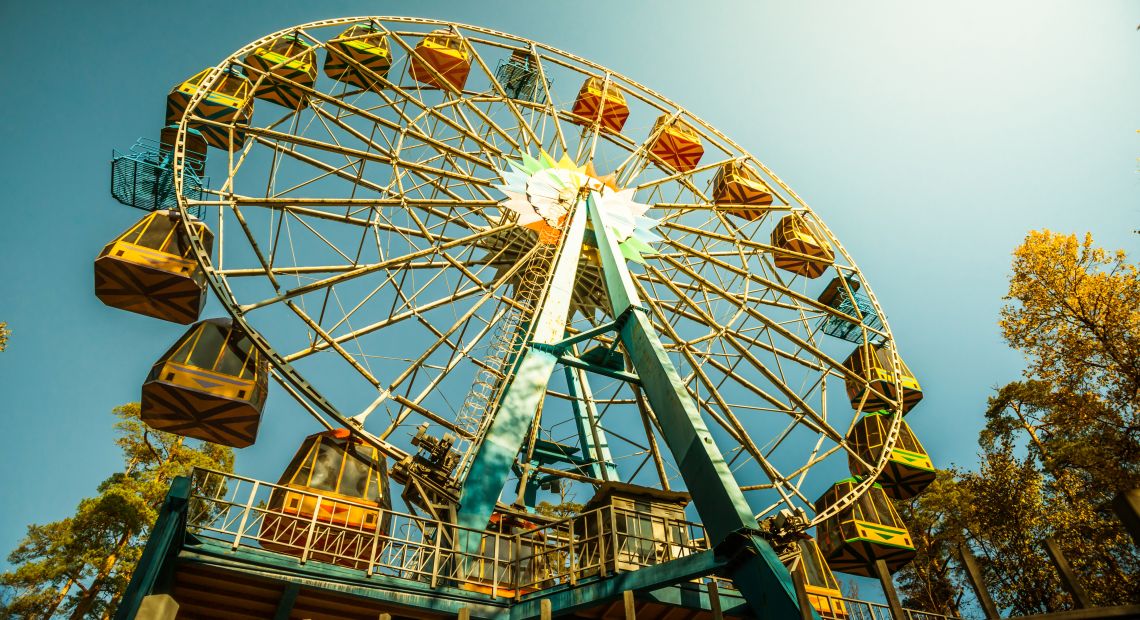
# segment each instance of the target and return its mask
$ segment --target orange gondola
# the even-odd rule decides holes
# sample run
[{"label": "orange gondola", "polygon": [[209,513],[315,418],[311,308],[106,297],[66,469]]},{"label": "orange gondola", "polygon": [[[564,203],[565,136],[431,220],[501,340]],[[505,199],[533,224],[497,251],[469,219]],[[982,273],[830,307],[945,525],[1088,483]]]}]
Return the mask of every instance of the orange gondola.
[{"label": "orange gondola", "polygon": [[780,220],[771,233],[771,243],[777,250],[773,256],[776,267],[813,279],[819,277],[834,261],[834,253],[823,234],[798,213],[791,213]]},{"label": "orange gondola", "polygon": [[717,205],[730,205],[726,212],[749,221],[759,220],[768,210],[763,208],[773,203],[773,194],[756,173],[741,161],[732,161],[726,163],[719,168],[712,185],[713,202]]},{"label": "orange gondola", "polygon": [[612,81],[607,85],[604,80],[596,77],[590,77],[583,83],[571,110],[575,116],[570,119],[572,123],[587,126],[599,121],[602,129],[617,133],[621,131],[630,113],[626,100],[620,89]]},{"label": "orange gondola", "polygon": [[301,557],[308,547],[307,558],[348,567],[362,569],[381,552],[389,527],[391,502],[385,460],[374,447],[344,429],[336,429],[311,435],[305,439],[278,481],[279,488],[273,490],[260,528],[259,541],[263,548]]},{"label": "orange gondola", "polygon": [[664,114],[657,119],[650,134],[652,141],[649,150],[668,169],[679,172],[689,172],[697,166],[704,153],[704,149],[699,134],[689,125],[678,118],[674,118],[669,114]]},{"label": "orange gondola", "polygon": [[417,44],[409,65],[409,72],[412,78],[423,84],[456,92],[462,91],[467,79],[471,65],[470,53],[459,34],[447,30],[441,29],[433,31]]},{"label": "orange gondola", "polygon": [[[205,301],[206,279],[193,254],[190,242],[183,230],[179,214],[170,210],[158,210],[147,215],[104,247],[94,264],[96,297],[109,306],[186,325],[197,320]],[[212,248],[213,235],[204,223],[192,217],[190,225],[206,249]]]},{"label": "orange gondola", "polygon": [[141,419],[154,429],[238,448],[245,447],[255,442],[268,387],[268,361],[260,353],[244,330],[229,319],[218,318],[201,321],[192,326],[154,365],[142,389]]}]

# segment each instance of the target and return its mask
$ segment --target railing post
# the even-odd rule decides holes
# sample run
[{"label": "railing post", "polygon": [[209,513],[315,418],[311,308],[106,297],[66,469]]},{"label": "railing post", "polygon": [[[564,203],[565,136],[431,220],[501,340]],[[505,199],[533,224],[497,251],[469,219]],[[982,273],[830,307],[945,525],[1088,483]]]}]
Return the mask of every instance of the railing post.
[{"label": "railing post", "polygon": [[574,540],[574,520],[571,518],[568,522],[568,543],[570,583],[572,585],[576,585],[577,577],[577,560],[575,555]]},{"label": "railing post", "polygon": [[885,562],[881,559],[875,561],[874,568],[880,580],[889,608],[891,617],[895,620],[905,620],[905,615],[903,611],[889,571]]},{"label": "railing post", "polygon": [[599,552],[599,572],[601,577],[606,577],[608,573],[606,563],[605,540],[603,525],[602,510],[596,511],[596,521],[597,523],[596,536]]},{"label": "railing post", "polygon": [[998,620],[1000,616],[995,605],[986,588],[984,578],[975,558],[964,542],[959,544],[959,551],[962,562],[980,605],[987,620]]},{"label": "railing post", "polygon": [[1119,493],[1114,500],[1112,506],[1119,519],[1131,536],[1135,545],[1140,546],[1140,489],[1131,489]]},{"label": "railing post", "polygon": [[[801,559],[800,564],[796,569],[791,571],[792,578],[800,613],[801,620],[812,620],[813,616],[813,609],[805,587],[805,578],[803,568],[803,560]],[[901,618],[896,620],[902,620]]]},{"label": "railing post", "polygon": [[493,542],[495,546],[493,554],[491,575],[492,583],[492,597],[498,597],[498,591],[499,578],[498,574],[500,551],[500,533],[494,533]]},{"label": "railing post", "polygon": [[[513,582],[514,597],[517,601],[521,596],[521,591],[525,582],[522,576],[522,534],[516,531],[513,537],[511,548],[512,550]],[[531,565],[533,568],[535,561],[533,551],[531,557]]]},{"label": "railing post", "polygon": [[303,564],[307,561],[310,555],[311,545],[315,532],[318,514],[319,516],[323,496],[317,495],[317,500],[314,507],[313,515],[311,519],[302,554],[299,562]]},{"label": "railing post", "polygon": [[255,480],[251,488],[249,499],[243,510],[242,517],[238,526],[232,545],[232,550],[238,549],[245,527],[247,523],[249,514],[252,509],[253,505],[260,482]]},{"label": "railing post", "polygon": [[432,588],[436,588],[438,584],[439,570],[441,557],[441,553],[443,530],[443,523],[437,521],[436,530],[435,550],[433,560],[430,582]]},{"label": "railing post", "polygon": [[1074,602],[1074,606],[1079,609],[1089,608],[1091,604],[1088,595],[1077,579],[1075,574],[1059,546],[1053,538],[1045,538],[1044,545],[1047,553],[1059,573],[1062,585],[1072,598]]},{"label": "railing post", "polygon": [[712,620],[723,620],[723,615],[719,591],[715,576],[711,576],[707,585],[711,613],[712,615]]},{"label": "railing post", "polygon": [[618,545],[616,514],[612,506],[606,508],[608,509],[610,516],[610,533],[612,554],[611,554],[614,560],[614,573],[620,572],[619,567],[620,549]]},{"label": "railing post", "polygon": [[374,571],[374,567],[378,545],[380,526],[383,521],[383,509],[379,509],[377,515],[376,526],[373,531],[373,537],[369,561],[366,572],[367,576],[371,577]]}]

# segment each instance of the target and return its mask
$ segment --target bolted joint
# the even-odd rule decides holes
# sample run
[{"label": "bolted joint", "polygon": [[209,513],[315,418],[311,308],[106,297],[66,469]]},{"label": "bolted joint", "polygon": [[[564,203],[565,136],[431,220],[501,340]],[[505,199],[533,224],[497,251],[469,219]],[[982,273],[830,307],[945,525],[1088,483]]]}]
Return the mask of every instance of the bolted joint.
[{"label": "bolted joint", "polygon": [[756,528],[743,527],[732,532],[714,547],[714,554],[718,560],[724,562],[725,570],[730,574],[738,567],[750,559],[760,554],[760,546],[763,540],[762,531]]}]

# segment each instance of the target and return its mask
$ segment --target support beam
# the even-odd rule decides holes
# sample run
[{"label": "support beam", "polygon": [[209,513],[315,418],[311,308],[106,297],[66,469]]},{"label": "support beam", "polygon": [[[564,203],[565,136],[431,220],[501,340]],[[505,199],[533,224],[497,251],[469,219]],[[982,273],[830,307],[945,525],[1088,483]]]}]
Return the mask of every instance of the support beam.
[{"label": "support beam", "polygon": [[884,560],[880,559],[875,561],[875,571],[879,577],[882,588],[887,601],[890,612],[894,620],[907,620],[907,616],[903,609],[896,590],[889,570]]},{"label": "support beam", "polygon": [[712,620],[723,620],[723,614],[721,602],[719,594],[719,588],[715,579],[709,579],[707,587],[712,617]]},{"label": "support beam", "polygon": [[178,543],[185,530],[186,513],[191,486],[190,477],[180,476],[175,478],[160,510],[159,514],[119,606],[114,616],[114,620],[129,620],[135,617],[144,598],[150,593],[161,570],[169,557],[177,551]]},{"label": "support beam", "polygon": [[597,424],[598,415],[593,399],[593,394],[584,370],[567,366],[564,370],[569,392],[582,454],[591,461],[588,467],[589,475],[607,481],[620,481],[617,470],[612,458],[605,433]]},{"label": "support beam", "polygon": [[1140,489],[1132,489],[1118,494],[1113,503],[1113,508],[1124,526],[1131,536],[1135,545],[1140,547]]},{"label": "support beam", "polygon": [[801,562],[800,566],[796,569],[792,571],[792,575],[798,602],[800,606],[800,620],[811,620],[810,611],[812,608],[805,585],[805,580]]},{"label": "support beam", "polygon": [[524,597],[510,608],[510,620],[531,620],[540,617],[540,602],[547,601],[562,615],[570,615],[578,611],[622,598],[624,591],[637,592],[655,591],[677,584],[682,584],[695,578],[717,573],[726,566],[724,560],[717,557],[714,551],[709,550],[664,563],[643,567],[635,571],[618,573],[608,578],[590,581],[576,586],[566,585],[560,586]]},{"label": "support beam", "polygon": [[980,605],[987,620],[1000,620],[1000,615],[986,587],[982,572],[976,559],[965,543],[959,543],[959,552],[963,566]]},{"label": "support beam", "polygon": [[[529,345],[513,370],[510,382],[505,388],[491,423],[466,475],[459,500],[458,525],[479,530],[486,529],[496,503],[505,486],[515,459],[523,445],[544,396],[559,356]],[[570,303],[586,227],[586,211],[579,208],[572,212],[570,224],[565,231],[546,292],[536,311],[532,343],[551,345],[564,337],[570,308]],[[478,546],[479,540],[474,537],[469,537],[471,546]]]},{"label": "support beam", "polygon": [[1054,539],[1050,537],[1045,539],[1044,544],[1046,551],[1057,570],[1063,587],[1072,597],[1075,607],[1079,609],[1092,607],[1088,594],[1080,584],[1077,577],[1062,550]]},{"label": "support beam", "polygon": [[592,194],[587,200],[591,223],[596,236],[605,284],[613,316],[630,315],[620,330],[620,337],[639,377],[648,403],[660,421],[666,444],[678,465],[705,528],[717,550],[730,562],[728,574],[758,615],[786,618],[797,617],[800,611],[790,574],[766,540],[754,533],[758,525],[752,511],[684,384],[656,335],[646,310],[642,307],[624,258],[606,223],[604,216]]},{"label": "support beam", "polygon": [[299,593],[300,586],[295,583],[286,583],[283,590],[272,620],[288,620],[290,616]]},{"label": "support beam", "polygon": [[623,592],[624,620],[636,620],[636,603],[633,591],[627,590]]}]

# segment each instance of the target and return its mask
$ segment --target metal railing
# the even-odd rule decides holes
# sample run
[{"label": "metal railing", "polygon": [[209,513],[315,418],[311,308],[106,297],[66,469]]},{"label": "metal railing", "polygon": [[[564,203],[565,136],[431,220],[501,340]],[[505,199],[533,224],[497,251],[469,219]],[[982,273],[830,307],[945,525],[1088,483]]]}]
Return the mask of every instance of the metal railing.
[{"label": "metal railing", "polygon": [[[188,529],[197,537],[226,545],[233,549],[261,549],[294,556],[302,563],[316,561],[360,571],[366,576],[383,575],[439,586],[446,585],[512,599],[560,585],[575,585],[581,580],[606,577],[672,561],[709,549],[703,526],[686,520],[608,506],[548,524],[510,533],[464,528],[423,517],[235,475],[197,468],[193,473],[187,517]],[[824,620],[891,620],[888,607],[877,603],[812,594]],[[907,620],[953,620],[948,616],[907,610]],[[692,580],[702,584],[715,579],[720,590],[733,591],[732,582],[712,575]]]}]

